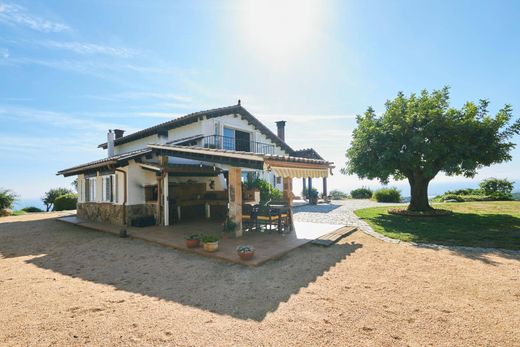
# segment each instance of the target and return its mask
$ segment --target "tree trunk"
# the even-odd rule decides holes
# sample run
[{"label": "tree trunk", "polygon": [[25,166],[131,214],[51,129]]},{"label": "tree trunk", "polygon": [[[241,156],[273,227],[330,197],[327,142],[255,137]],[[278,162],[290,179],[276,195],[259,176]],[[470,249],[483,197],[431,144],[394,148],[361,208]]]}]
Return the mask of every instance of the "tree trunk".
[{"label": "tree trunk", "polygon": [[430,180],[420,175],[414,174],[414,176],[408,178],[410,184],[411,190],[411,200],[407,210],[414,211],[428,211],[434,209],[429,205],[428,196],[428,186]]}]

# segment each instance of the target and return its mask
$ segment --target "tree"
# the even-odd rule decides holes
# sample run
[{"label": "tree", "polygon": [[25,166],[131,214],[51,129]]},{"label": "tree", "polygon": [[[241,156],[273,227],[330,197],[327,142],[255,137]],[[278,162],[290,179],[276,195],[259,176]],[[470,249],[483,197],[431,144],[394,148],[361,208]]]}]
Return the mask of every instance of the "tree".
[{"label": "tree", "polygon": [[0,210],[8,209],[12,208],[13,203],[17,200],[17,195],[12,191],[8,189],[4,189],[0,188]]},{"label": "tree", "polygon": [[73,194],[73,193],[70,189],[64,188],[55,188],[48,191],[47,191],[42,199],[43,202],[46,206],[46,211],[48,212],[53,208],[55,200],[60,196],[62,195],[69,194]]},{"label": "tree", "polygon": [[512,107],[506,104],[494,117],[488,114],[488,100],[480,100],[478,104],[469,101],[460,109],[449,107],[449,87],[430,92],[423,90],[419,95],[411,94],[408,98],[400,91],[396,98],[385,103],[385,112],[379,117],[371,107],[362,115],[357,116],[357,127],[354,131],[351,146],[347,151],[347,163],[342,172],[346,174],[356,174],[362,178],[377,179],[386,184],[392,176],[395,180],[408,179],[411,189],[411,199],[408,209],[412,211],[427,211],[432,209],[428,201],[428,184],[441,171],[449,175],[462,175],[472,178],[480,168],[512,159],[510,152],[516,145],[510,141],[512,136],[520,133],[520,119],[512,123]]}]

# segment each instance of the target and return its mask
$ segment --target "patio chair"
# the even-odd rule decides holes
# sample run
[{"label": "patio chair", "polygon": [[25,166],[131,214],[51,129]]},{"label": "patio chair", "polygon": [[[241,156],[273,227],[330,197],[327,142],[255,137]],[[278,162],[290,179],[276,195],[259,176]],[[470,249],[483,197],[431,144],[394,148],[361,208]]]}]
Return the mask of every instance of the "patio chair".
[{"label": "patio chair", "polygon": [[291,229],[289,227],[290,219],[289,207],[285,204],[281,205],[279,205],[275,207],[271,206],[272,213],[278,215],[278,231],[281,233],[285,233]]},{"label": "patio chair", "polygon": [[255,228],[257,227],[257,221],[258,207],[255,205],[246,204],[242,206],[242,224],[244,229],[247,230],[251,231]]},{"label": "patio chair", "polygon": [[263,227],[265,231],[271,232],[274,228],[279,229],[280,214],[275,210],[268,206],[263,205],[258,207],[258,212],[256,218],[256,229],[261,231]]}]

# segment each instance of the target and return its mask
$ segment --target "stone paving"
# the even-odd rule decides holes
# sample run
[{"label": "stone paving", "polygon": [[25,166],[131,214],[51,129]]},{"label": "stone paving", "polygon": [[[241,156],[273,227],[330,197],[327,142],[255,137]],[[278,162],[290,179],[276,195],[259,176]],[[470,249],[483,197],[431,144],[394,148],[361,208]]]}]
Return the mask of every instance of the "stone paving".
[{"label": "stone paving", "polygon": [[361,222],[358,217],[354,214],[354,210],[371,207],[382,206],[395,206],[397,203],[380,203],[365,199],[334,200],[328,204],[308,205],[298,206],[293,208],[294,216],[294,220],[298,222],[306,222],[323,223],[347,225],[351,226],[364,227],[365,223]]}]

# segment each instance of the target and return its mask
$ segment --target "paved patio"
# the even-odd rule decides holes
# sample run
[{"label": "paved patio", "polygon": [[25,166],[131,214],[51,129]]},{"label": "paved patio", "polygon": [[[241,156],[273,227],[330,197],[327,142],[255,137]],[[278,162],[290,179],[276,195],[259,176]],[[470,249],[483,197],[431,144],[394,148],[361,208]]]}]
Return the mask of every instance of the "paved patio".
[{"label": "paved patio", "polygon": [[[226,237],[220,232],[223,227],[219,223],[207,221],[181,222],[173,226],[155,226],[140,228],[128,226],[127,230],[130,237],[149,241],[173,248],[248,266],[258,266],[270,260],[279,258],[291,251],[319,237],[345,227],[345,225],[337,224],[302,222],[295,222],[295,231],[284,235],[275,232],[269,233],[246,232],[242,238]],[[185,238],[193,234],[213,234],[219,236],[219,250],[213,253],[205,252],[202,248],[188,249],[185,244]],[[61,221],[99,231],[108,232],[119,235],[120,226],[92,222],[81,219],[75,216],[57,218]],[[256,251],[253,259],[246,261],[241,260],[236,253],[236,246],[245,244],[252,245]]]}]

